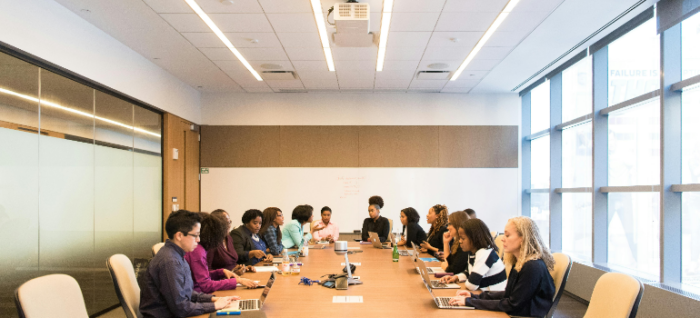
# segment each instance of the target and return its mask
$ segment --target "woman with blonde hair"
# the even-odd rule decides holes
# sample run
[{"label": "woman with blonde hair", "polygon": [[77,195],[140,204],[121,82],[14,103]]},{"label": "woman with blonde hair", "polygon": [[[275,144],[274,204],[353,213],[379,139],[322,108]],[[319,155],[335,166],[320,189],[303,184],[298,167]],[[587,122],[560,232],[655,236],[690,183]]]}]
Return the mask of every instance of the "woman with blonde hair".
[{"label": "woman with blonde hair", "polygon": [[549,272],[554,266],[554,259],[544,242],[534,221],[528,217],[521,216],[509,219],[504,231],[503,245],[506,266],[511,266],[505,290],[496,292],[488,291],[475,296],[467,291],[460,291],[450,301],[450,305],[463,305],[470,306],[483,310],[502,311],[512,316],[544,317],[552,306],[555,289],[553,280]]},{"label": "woman with blonde hair", "polygon": [[426,218],[431,225],[428,235],[427,240],[421,243],[421,252],[427,252],[434,256],[437,256],[439,251],[443,251],[443,234],[447,231],[448,215],[448,210],[445,205],[437,204],[430,208]]}]

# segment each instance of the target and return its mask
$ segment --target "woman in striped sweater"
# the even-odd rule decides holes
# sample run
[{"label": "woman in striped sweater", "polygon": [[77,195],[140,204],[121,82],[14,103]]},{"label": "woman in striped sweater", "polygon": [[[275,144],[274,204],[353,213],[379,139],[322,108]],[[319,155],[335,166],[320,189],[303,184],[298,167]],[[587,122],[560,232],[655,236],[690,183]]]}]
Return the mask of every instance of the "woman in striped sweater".
[{"label": "woman in striped sweater", "polygon": [[504,264],[498,256],[498,250],[488,228],[484,222],[479,219],[470,219],[463,222],[459,225],[458,233],[460,238],[460,246],[462,250],[467,252],[469,260],[465,271],[454,276],[447,276],[442,278],[441,281],[447,283],[458,282],[464,282],[465,286],[468,290],[501,291],[505,290],[507,278]]}]

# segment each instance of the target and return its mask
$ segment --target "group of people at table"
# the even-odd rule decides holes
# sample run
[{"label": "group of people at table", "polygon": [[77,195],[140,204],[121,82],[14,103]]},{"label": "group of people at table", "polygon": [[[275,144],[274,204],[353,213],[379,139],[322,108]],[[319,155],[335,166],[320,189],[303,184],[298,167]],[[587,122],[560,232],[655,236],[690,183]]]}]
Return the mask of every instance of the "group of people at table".
[{"label": "group of people at table", "polygon": [[[313,207],[299,204],[292,212],[292,220],[286,223],[280,208],[271,207],[262,211],[251,209],[242,215],[242,224],[229,232],[232,222],[228,213],[221,209],[208,213],[182,210],[172,213],[166,221],[165,230],[169,238],[150,262],[142,278],[140,311],[144,317],[188,317],[216,311],[226,307],[233,301],[241,299],[237,296],[215,297],[210,293],[220,290],[232,290],[238,287],[256,288],[259,283],[243,277],[246,272],[255,272],[255,264],[262,262],[271,262],[274,255],[282,254],[283,249],[303,246],[305,242],[324,241],[333,242],[339,239],[339,227],[331,221],[332,212],[329,207],[322,207],[320,221],[313,222]],[[449,213],[446,206],[438,204],[430,208],[426,216],[427,222],[431,225],[427,234],[418,223],[420,214],[412,206],[401,210],[400,217],[403,228],[398,246],[420,246],[421,252],[429,253],[439,259],[446,272],[456,274],[440,278],[443,283],[463,282],[467,290],[459,290],[450,301],[450,305],[470,306],[479,309],[505,312],[510,315],[544,317],[550,308],[556,290],[550,273],[555,261],[531,218],[520,216],[508,220],[503,237],[503,260],[487,225],[471,209]],[[376,232],[382,241],[387,241],[391,230],[389,220],[379,214],[384,205],[382,197],[374,196],[369,199],[368,216],[363,222],[362,241],[369,241],[369,232]],[[304,233],[303,226],[311,222],[310,233]],[[481,293],[470,293],[477,290]]]}]

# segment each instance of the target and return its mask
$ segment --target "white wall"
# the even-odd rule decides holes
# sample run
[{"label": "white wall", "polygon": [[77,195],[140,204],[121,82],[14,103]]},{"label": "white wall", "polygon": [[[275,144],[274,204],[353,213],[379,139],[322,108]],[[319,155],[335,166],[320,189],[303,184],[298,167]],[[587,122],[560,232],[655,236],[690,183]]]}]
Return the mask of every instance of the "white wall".
[{"label": "white wall", "polygon": [[516,125],[520,126],[520,100],[516,94],[469,95],[465,94],[362,94],[347,93],[327,94],[314,93],[286,94],[214,94],[202,94],[202,124],[207,125]]},{"label": "white wall", "polygon": [[0,0],[0,41],[4,42],[74,72],[166,111],[197,123],[201,122],[200,101],[199,92],[83,19],[59,4],[51,0]]}]

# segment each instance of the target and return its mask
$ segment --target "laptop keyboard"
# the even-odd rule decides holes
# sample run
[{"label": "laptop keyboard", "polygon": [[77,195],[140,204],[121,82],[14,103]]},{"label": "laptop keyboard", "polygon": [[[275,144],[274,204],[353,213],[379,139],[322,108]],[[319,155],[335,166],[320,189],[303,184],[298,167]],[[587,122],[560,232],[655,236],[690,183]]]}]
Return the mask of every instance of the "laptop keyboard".
[{"label": "laptop keyboard", "polygon": [[431,267],[427,267],[427,272],[430,274],[434,274],[434,272],[432,268]]},{"label": "laptop keyboard", "polygon": [[252,299],[248,300],[241,300],[239,304],[239,309],[242,310],[253,310],[258,309],[257,302],[259,301],[256,299]]},{"label": "laptop keyboard", "polygon": [[447,287],[447,285],[438,281],[431,281],[431,286],[434,288],[443,288]]}]

